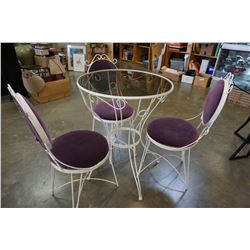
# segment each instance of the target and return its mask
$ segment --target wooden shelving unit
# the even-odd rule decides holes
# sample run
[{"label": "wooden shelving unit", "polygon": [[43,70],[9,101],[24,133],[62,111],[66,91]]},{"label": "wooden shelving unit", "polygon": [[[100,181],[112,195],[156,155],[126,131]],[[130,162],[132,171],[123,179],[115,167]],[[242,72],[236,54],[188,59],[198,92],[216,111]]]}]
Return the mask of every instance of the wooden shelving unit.
[{"label": "wooden shelving unit", "polygon": [[[113,43],[87,43],[86,46],[86,61],[87,59],[90,63],[95,55],[96,54],[106,54],[112,61],[113,59]],[[95,48],[99,48],[99,50],[97,49]]]},{"label": "wooden shelving unit", "polygon": [[[153,70],[155,67],[154,63],[160,55],[165,44],[163,43],[150,43],[146,44],[132,43],[120,43],[119,50],[119,58],[121,61],[135,63],[133,64],[143,65],[149,70]],[[184,72],[188,69],[189,62],[192,60],[201,64],[202,59],[206,59],[210,60],[210,64],[214,66],[216,62],[217,57],[215,54],[216,49],[215,48],[211,55],[209,54],[205,55],[198,52],[200,47],[198,43],[183,43],[179,48],[175,47],[173,48],[170,44],[166,44],[166,49],[162,61],[161,66],[166,66],[169,68],[171,67],[170,62],[171,59],[176,58],[185,60]],[[217,44],[213,45],[216,48]]]},{"label": "wooden shelving unit", "polygon": [[[154,67],[154,59],[158,57],[164,44],[149,43],[145,44],[135,43],[120,43],[119,56],[119,60],[127,62],[131,62],[135,64],[142,65],[149,70],[152,70]],[[130,52],[130,59],[126,59],[126,54],[129,50]]]},{"label": "wooden shelving unit", "polygon": [[169,48],[167,52],[169,53],[173,52],[171,53],[184,54],[191,54],[185,51],[179,51],[170,49]]},{"label": "wooden shelving unit", "polygon": [[133,49],[133,58],[132,62],[136,64],[143,65],[148,68],[149,71],[150,69],[150,63],[151,57],[150,53],[151,47],[150,49],[150,44],[147,46],[144,45],[134,44]]},{"label": "wooden shelving unit", "polygon": [[183,47],[182,46],[182,50],[172,49],[168,44],[164,59],[164,65],[168,67],[169,68],[171,67],[170,62],[170,60],[174,58],[184,59],[186,60],[185,65],[187,66],[183,68],[185,72],[188,68],[189,62],[192,60],[201,64],[202,60],[205,59],[210,60],[210,64],[214,66],[215,66],[216,61],[217,57],[215,54],[216,52],[216,46],[217,48],[218,44],[214,44],[214,48],[215,48],[212,52],[211,55],[200,54],[199,51],[200,46],[196,43],[191,43],[193,44],[186,44],[186,50],[183,51]]},{"label": "wooden shelving unit", "polygon": [[217,59],[217,56],[210,56],[198,54],[192,53],[193,56],[196,56],[208,58]]},{"label": "wooden shelving unit", "polygon": [[[120,43],[120,46],[119,57],[121,61],[130,62],[135,63],[133,64],[145,65],[149,70],[150,68],[150,45],[148,46],[140,44],[134,43]],[[145,60],[149,60],[148,61],[147,65],[145,64]]]}]

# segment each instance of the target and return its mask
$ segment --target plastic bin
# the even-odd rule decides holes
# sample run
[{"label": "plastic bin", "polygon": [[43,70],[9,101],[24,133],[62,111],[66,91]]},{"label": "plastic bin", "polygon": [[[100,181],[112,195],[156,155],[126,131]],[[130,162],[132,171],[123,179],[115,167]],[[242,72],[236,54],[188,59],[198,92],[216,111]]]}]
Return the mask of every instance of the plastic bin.
[{"label": "plastic bin", "polygon": [[171,59],[170,62],[170,68],[180,71],[183,71],[184,69],[184,60],[176,58],[175,59]]}]

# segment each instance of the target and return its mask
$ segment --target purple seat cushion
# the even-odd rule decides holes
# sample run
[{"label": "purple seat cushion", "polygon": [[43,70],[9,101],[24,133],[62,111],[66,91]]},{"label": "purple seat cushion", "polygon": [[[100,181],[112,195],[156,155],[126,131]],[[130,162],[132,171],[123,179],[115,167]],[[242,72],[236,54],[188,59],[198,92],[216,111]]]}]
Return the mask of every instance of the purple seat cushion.
[{"label": "purple seat cushion", "polygon": [[[121,111],[118,109],[114,109],[113,107],[109,106],[114,104],[112,102],[108,102],[111,104],[109,105],[107,103],[102,102],[97,104],[93,107],[94,112],[103,119],[106,120],[116,120],[116,117],[115,112],[117,115],[117,119],[120,120],[121,120],[121,114],[122,112],[122,119],[125,119],[129,117],[133,114],[133,108],[127,104],[126,104],[124,108],[121,109]],[[117,106],[119,105],[115,104],[116,107],[119,107]]]},{"label": "purple seat cushion", "polygon": [[224,80],[219,80],[210,91],[207,96],[206,98],[204,107],[203,112],[203,122],[204,124],[208,123],[214,114],[219,104],[223,93],[224,87]]},{"label": "purple seat cushion", "polygon": [[199,135],[197,129],[190,123],[184,120],[176,118],[160,118],[151,122],[148,126],[148,127],[147,131],[149,136],[154,140],[158,142],[167,146],[178,147],[182,147],[187,145],[193,142],[197,139]]},{"label": "purple seat cushion", "polygon": [[[81,168],[87,168],[91,167],[95,165],[104,159],[108,152],[109,148],[107,141],[104,136],[96,132],[90,131],[81,130],[77,131],[73,131],[62,135],[53,140],[51,152],[62,162],[74,167]],[[64,168],[66,167],[62,165]]]}]

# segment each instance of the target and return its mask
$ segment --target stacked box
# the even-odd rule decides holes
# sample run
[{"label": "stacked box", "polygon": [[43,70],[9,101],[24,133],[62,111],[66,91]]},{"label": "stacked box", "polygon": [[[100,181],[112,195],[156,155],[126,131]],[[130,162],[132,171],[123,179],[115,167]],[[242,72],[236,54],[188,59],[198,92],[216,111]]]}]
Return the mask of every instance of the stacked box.
[{"label": "stacked box", "polygon": [[201,74],[195,76],[194,83],[195,86],[197,86],[205,88],[209,87],[211,82],[211,75],[207,74],[203,74],[199,73]]},{"label": "stacked box", "polygon": [[173,81],[178,82],[181,80],[181,76],[185,73],[181,71],[178,71],[166,68],[163,72],[162,70],[162,75],[167,78]]}]

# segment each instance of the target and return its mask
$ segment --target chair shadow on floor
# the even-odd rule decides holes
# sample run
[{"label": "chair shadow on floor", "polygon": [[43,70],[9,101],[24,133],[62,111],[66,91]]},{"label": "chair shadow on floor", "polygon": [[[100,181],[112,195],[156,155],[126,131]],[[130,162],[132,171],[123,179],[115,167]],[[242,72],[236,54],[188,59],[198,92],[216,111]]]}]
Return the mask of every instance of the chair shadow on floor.
[{"label": "chair shadow on floor", "polygon": [[[185,188],[184,183],[179,179],[176,171],[163,161],[156,163],[146,170],[141,177],[141,183],[143,187],[145,198],[145,200],[149,193],[151,193],[150,189],[158,190],[158,192],[162,193],[160,196],[164,195],[166,197],[163,199],[167,199],[170,207],[177,207],[180,202],[181,202],[187,191]],[[176,168],[179,172],[183,172],[183,163],[178,160]],[[175,161],[177,160],[173,160],[172,163]]]}]

